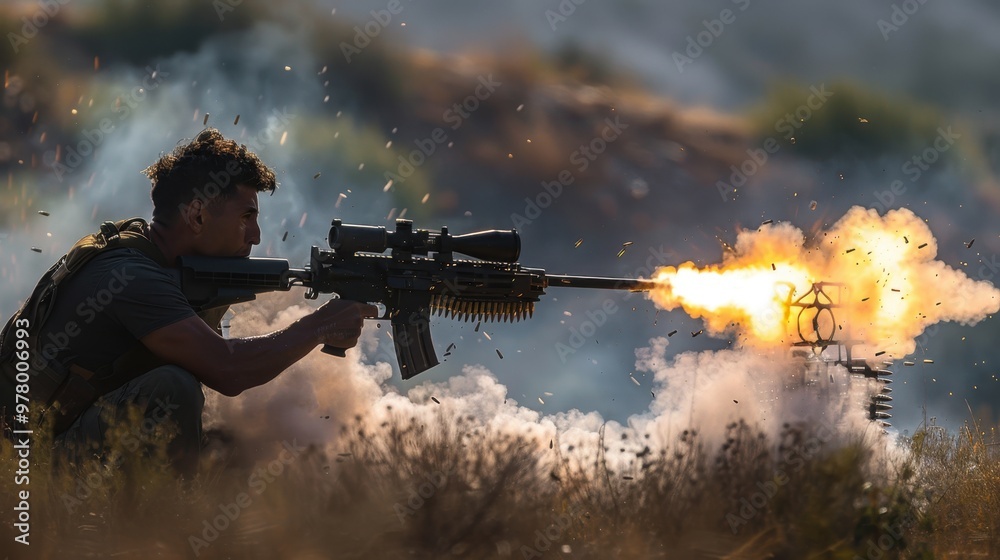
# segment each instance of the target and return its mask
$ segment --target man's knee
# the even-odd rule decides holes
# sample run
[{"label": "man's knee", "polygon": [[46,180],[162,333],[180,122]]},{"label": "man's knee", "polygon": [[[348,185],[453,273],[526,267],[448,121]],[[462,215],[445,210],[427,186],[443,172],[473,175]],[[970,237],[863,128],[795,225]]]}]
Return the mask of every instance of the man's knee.
[{"label": "man's knee", "polygon": [[147,394],[151,407],[168,407],[172,416],[175,411],[181,414],[196,414],[200,415],[204,405],[204,396],[201,383],[189,372],[178,366],[169,365],[157,368],[148,372],[141,377],[141,384],[145,386],[142,392]]}]

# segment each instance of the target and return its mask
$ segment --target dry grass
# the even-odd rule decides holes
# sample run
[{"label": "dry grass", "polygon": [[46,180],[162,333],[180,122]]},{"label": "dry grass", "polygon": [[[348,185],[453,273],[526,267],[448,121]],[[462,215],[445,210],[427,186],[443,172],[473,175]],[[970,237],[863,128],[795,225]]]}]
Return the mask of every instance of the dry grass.
[{"label": "dry grass", "polygon": [[[429,425],[391,413],[390,420],[373,427],[359,418],[343,430],[341,452],[331,457],[314,448],[249,465],[236,465],[222,444],[206,461],[202,475],[192,484],[180,484],[161,468],[162,458],[138,459],[130,449],[116,449],[120,460],[54,469],[43,442],[34,442],[31,485],[32,557],[191,558],[341,558],[540,558],[954,558],[997,554],[1000,535],[995,519],[1000,507],[1000,463],[996,447],[972,435],[978,427],[954,436],[932,426],[910,438],[904,460],[885,461],[862,441],[843,441],[810,426],[787,426],[776,442],[746,423],[732,424],[720,449],[706,449],[696,432],[683,432],[669,451],[652,452],[645,441],[601,441],[594,449],[542,444],[528,437],[503,433],[465,419],[438,418]],[[14,454],[10,442],[3,442],[3,495],[13,496]],[[607,455],[623,451],[634,459],[613,469]],[[5,553],[14,548],[12,526],[2,528]]]}]

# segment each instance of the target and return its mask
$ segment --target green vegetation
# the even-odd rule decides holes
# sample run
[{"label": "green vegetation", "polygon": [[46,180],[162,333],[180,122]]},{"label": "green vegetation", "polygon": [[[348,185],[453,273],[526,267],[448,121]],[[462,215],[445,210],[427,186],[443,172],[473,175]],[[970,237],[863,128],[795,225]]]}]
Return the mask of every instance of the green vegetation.
[{"label": "green vegetation", "polygon": [[[834,82],[823,87],[832,94],[823,102],[814,96],[811,100],[812,90],[799,85],[783,84],[776,86],[754,118],[755,127],[760,138],[775,137],[792,153],[812,159],[845,158],[872,159],[885,155],[903,158],[918,154],[931,145],[939,133],[938,128],[951,124],[937,109],[895,95],[888,96],[849,82]],[[946,155],[950,158],[956,158],[957,149]],[[795,140],[785,138],[790,133]]]}]

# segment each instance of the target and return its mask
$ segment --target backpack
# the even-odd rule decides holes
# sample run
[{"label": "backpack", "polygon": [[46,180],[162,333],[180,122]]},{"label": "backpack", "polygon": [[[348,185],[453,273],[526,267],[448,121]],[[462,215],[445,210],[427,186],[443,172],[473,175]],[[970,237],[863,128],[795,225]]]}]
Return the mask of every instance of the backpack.
[{"label": "backpack", "polygon": [[[117,386],[166,363],[154,355],[139,342],[112,363],[92,372],[74,364],[64,367],[55,360],[41,355],[40,333],[52,311],[60,286],[79,271],[86,263],[104,251],[125,248],[137,249],[164,268],[171,265],[148,236],[148,224],[140,217],[115,222],[107,221],[100,226],[100,231],[82,238],[42,276],[29,297],[4,327],[0,336],[0,387],[14,389],[18,383],[18,372],[22,381],[28,372],[30,409],[43,409],[43,417],[52,417],[54,434],[64,432],[102,393],[89,382],[96,374],[101,378],[114,377]],[[200,317],[219,333],[219,322],[229,306],[223,306],[198,313]],[[8,436],[15,420],[14,399],[4,396],[3,425]],[[17,341],[27,338],[31,365],[25,373],[25,366],[18,367],[17,353]]]}]

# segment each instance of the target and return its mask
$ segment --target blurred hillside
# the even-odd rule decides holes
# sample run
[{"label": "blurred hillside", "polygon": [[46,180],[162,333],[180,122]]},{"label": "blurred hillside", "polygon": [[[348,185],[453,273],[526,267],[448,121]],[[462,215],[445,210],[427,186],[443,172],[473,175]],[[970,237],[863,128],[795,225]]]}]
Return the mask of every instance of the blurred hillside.
[{"label": "blurred hillside", "polygon": [[[982,100],[995,79],[970,56],[952,65],[955,42],[911,60],[912,42],[943,37],[940,20],[918,19],[883,46],[874,21],[884,15],[879,7],[844,8],[840,19],[811,15],[816,2],[789,3],[777,15],[762,5],[678,78],[669,56],[729,1],[670,8],[636,1],[581,10],[556,34],[544,20],[545,5],[532,5],[535,26],[513,33],[504,9],[524,18],[525,2],[501,5],[432,1],[382,26],[371,14],[385,3],[311,3],[79,0],[48,16],[32,1],[0,5],[0,28],[23,37],[0,49],[4,86],[0,118],[0,315],[9,315],[55,256],[104,219],[148,214],[148,182],[137,173],[158,155],[208,124],[249,144],[277,169],[282,188],[267,204],[261,255],[305,255],[309,244],[322,244],[329,218],[384,224],[403,214],[427,228],[447,224],[455,231],[517,227],[524,239],[523,262],[566,273],[636,275],[658,254],[659,264],[716,262],[736,231],[770,219],[793,221],[809,232],[832,222],[854,204],[884,209],[906,205],[930,221],[940,242],[942,259],[984,280],[1000,247],[994,219],[1000,208],[1000,122]],[[645,406],[650,393],[625,377],[638,345],[672,330],[697,332],[701,322],[631,302],[636,309],[567,362],[552,350],[587,311],[600,307],[607,293],[564,294],[537,314],[537,326],[519,325],[507,333],[506,345],[526,352],[506,355],[504,380],[525,382],[517,394],[540,395],[556,386],[565,388],[541,406],[559,410],[579,407],[621,419],[623,402]],[[925,356],[951,356],[948,372],[928,367],[896,391],[948,406],[956,419],[967,416],[962,402],[945,394],[972,395],[974,409],[990,399],[984,373],[993,338],[988,324],[970,333],[948,326],[921,342]],[[962,137],[915,180],[904,168],[950,126]],[[871,32],[853,51],[828,47],[832,30],[853,27]],[[677,338],[675,352],[724,347],[728,341]],[[961,22],[990,8],[977,0],[954,12]],[[891,65],[860,65],[857,60],[903,52]],[[826,86],[833,96],[807,112],[813,89]],[[434,380],[454,375],[459,366],[449,363],[428,375]],[[961,40],[987,54],[980,32]],[[977,352],[974,361],[952,346],[958,339]],[[920,409],[915,403],[901,411],[914,426]],[[764,146],[777,146],[764,165],[756,161]],[[83,162],[60,174],[73,150]],[[486,362],[494,348],[461,359]],[[445,325],[440,340],[462,336]],[[105,118],[114,131],[97,134]],[[54,210],[49,220],[35,213]]]}]

